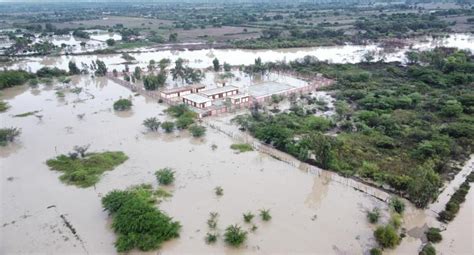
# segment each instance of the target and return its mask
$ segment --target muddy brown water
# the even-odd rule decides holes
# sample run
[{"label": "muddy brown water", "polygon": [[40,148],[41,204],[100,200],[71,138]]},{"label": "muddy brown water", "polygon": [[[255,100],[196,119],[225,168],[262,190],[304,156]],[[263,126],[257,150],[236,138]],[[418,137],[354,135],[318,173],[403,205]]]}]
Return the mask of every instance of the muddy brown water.
[{"label": "muddy brown water", "polygon": [[[73,84],[85,88],[80,95],[67,92],[65,99],[59,100],[54,89],[42,86],[35,89],[21,87],[5,90],[2,96],[12,107],[6,112],[1,114],[2,126],[13,126],[22,128],[22,134],[14,144],[0,148],[1,180],[1,254],[22,253],[116,253],[113,244],[116,235],[110,230],[108,214],[101,209],[100,198],[110,190],[121,189],[137,184],[150,183],[156,186],[154,171],[163,167],[173,167],[177,174],[176,182],[171,189],[174,196],[158,206],[181,222],[183,226],[180,238],[165,244],[159,252],[174,254],[193,253],[310,253],[339,254],[362,253],[375,244],[372,236],[373,226],[368,225],[364,212],[376,206],[386,211],[386,204],[367,195],[340,184],[331,182],[299,170],[275,159],[257,152],[237,154],[228,147],[234,142],[225,134],[209,129],[204,139],[195,139],[185,132],[176,132],[170,135],[160,133],[147,133],[141,124],[144,118],[156,116],[162,120],[167,118],[163,113],[165,107],[142,97],[133,97],[130,91],[105,79],[93,79],[86,77],[75,78]],[[63,184],[58,179],[59,173],[49,170],[45,164],[46,160],[59,154],[70,151],[74,145],[91,144],[92,151],[113,150],[122,150],[131,158],[111,172],[106,173],[95,187],[83,189]],[[225,246],[221,239],[216,245],[206,245],[203,239],[208,230],[206,223],[210,211],[220,212],[218,229],[222,230],[228,225],[238,223],[247,230],[251,226],[243,223],[242,214],[250,210],[256,215],[261,208],[269,208],[274,219],[265,223],[256,218],[257,231],[249,234],[247,244],[240,249],[232,249]],[[121,97],[125,98],[132,97],[134,105],[131,112],[118,114],[111,109],[113,101]],[[15,114],[38,110],[42,118],[34,116],[14,118]],[[223,186],[224,196],[217,198],[212,190],[217,186]],[[70,223],[76,234],[65,224],[64,218]],[[217,145],[217,149],[212,151],[211,144]],[[82,120],[78,114],[85,114]]]},{"label": "muddy brown water", "polygon": [[[168,118],[162,111],[167,107],[141,96],[135,97],[132,92],[104,78],[74,77],[71,85],[84,88],[78,96],[64,89],[66,98],[58,98],[55,92],[64,85],[57,84],[50,86],[41,85],[36,88],[22,86],[4,90],[1,97],[12,106],[8,111],[0,114],[1,127],[19,127],[23,132],[16,142],[0,149],[0,163],[1,169],[0,254],[42,253],[55,254],[75,253],[104,254],[115,253],[114,242],[115,236],[110,227],[110,219],[99,203],[102,196],[113,189],[123,189],[135,184],[150,183],[157,186],[153,171],[165,167],[173,167],[177,174],[176,182],[170,189],[174,195],[158,206],[183,224],[180,238],[164,244],[158,252],[168,254],[213,253],[249,253],[272,254],[276,253],[357,254],[365,253],[374,246],[373,231],[375,227],[366,221],[366,211],[378,206],[383,211],[382,223],[388,220],[389,213],[385,203],[345,185],[307,172],[255,151],[237,154],[229,148],[234,141],[223,133],[210,129],[202,140],[193,138],[186,132],[177,132],[170,134],[147,132],[141,124],[145,118],[157,116],[162,122]],[[61,183],[58,178],[60,173],[49,170],[44,161],[59,154],[69,152],[73,146],[91,144],[91,151],[114,150],[124,151],[130,159],[112,171],[106,172],[99,183],[94,187],[83,189]],[[220,213],[218,227],[221,232],[230,224],[238,224],[249,230],[250,225],[243,223],[242,214],[251,210],[256,215],[261,208],[270,209],[273,219],[265,223],[256,217],[257,232],[249,234],[247,243],[241,249],[232,249],[223,244],[222,237],[215,246],[205,244],[204,237],[208,231],[206,223],[210,211]],[[472,190],[457,219],[447,227],[444,241],[436,247],[443,254],[462,254],[472,248]],[[430,210],[418,210],[408,204],[403,226],[408,230],[408,235],[397,249],[386,253],[391,254],[416,254],[422,243],[419,230],[427,225],[444,227],[435,220]],[[134,106],[131,111],[118,113],[112,110],[113,101],[122,98],[132,98]],[[231,127],[229,115],[209,120]],[[13,115],[31,111],[40,111],[35,115],[15,119]],[[213,190],[217,185],[224,188],[224,196],[217,198]],[[218,147],[214,150],[210,147],[214,144]]]}]

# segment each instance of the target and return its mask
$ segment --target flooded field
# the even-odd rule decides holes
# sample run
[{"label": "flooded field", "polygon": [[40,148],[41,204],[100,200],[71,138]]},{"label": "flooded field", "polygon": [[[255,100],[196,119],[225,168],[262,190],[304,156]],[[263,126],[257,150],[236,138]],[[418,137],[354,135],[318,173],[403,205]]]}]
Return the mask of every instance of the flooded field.
[{"label": "flooded field", "polygon": [[[434,39],[430,37],[409,41],[407,46],[395,49],[388,52],[378,45],[354,45],[300,48],[261,50],[222,49],[186,50],[181,51],[175,50],[154,51],[151,49],[140,49],[144,52],[138,53],[131,53],[129,54],[138,60],[128,66],[132,70],[136,65],[145,69],[151,59],[158,61],[163,58],[168,58],[174,61],[180,57],[189,61],[189,66],[195,68],[206,68],[212,65],[212,59],[217,58],[232,65],[244,65],[253,64],[255,59],[259,57],[265,62],[272,61],[290,61],[301,58],[308,55],[314,56],[320,60],[326,60],[333,63],[353,63],[360,62],[366,52],[375,52],[375,61],[382,59],[389,61],[405,61],[405,52],[411,49],[427,50],[438,46],[455,47],[462,49],[474,50],[474,36],[469,34],[453,34],[446,38],[440,38]],[[68,62],[72,60],[79,64],[83,62],[89,64],[94,60],[99,59],[105,62],[110,69],[123,70],[125,61],[120,54],[113,54],[109,55],[52,56],[20,58],[11,65],[5,67],[16,69],[20,68],[26,70],[34,72],[44,66],[53,66],[64,69],[68,68]]]},{"label": "flooded field", "polygon": [[[278,160],[266,154],[255,151],[238,154],[228,147],[236,141],[217,129],[210,128],[209,124],[216,125],[230,132],[239,132],[236,127],[230,124],[231,114],[206,119],[207,133],[204,138],[194,139],[186,130],[171,134],[147,132],[142,123],[145,118],[156,117],[162,122],[169,118],[163,111],[167,107],[151,99],[139,96],[105,78],[76,77],[69,84],[40,85],[36,87],[21,86],[3,90],[0,97],[12,107],[0,115],[0,127],[21,127],[22,133],[16,142],[0,149],[0,163],[1,169],[0,254],[23,253],[115,253],[115,235],[110,228],[111,220],[101,206],[100,198],[112,189],[124,189],[132,185],[147,183],[158,186],[153,172],[160,168],[171,167],[176,171],[176,182],[169,190],[174,195],[158,206],[183,224],[180,238],[166,243],[159,251],[165,254],[201,253],[249,253],[272,254],[277,253],[364,254],[376,244],[373,235],[375,226],[368,223],[365,213],[377,206],[382,212],[382,223],[388,222],[389,214],[386,203],[340,182],[333,181],[326,175],[316,175]],[[385,254],[417,254],[425,240],[424,232],[429,226],[442,228],[444,240],[435,246],[440,254],[470,254],[474,234],[472,229],[473,195],[472,189],[455,220],[447,226],[438,222],[436,216],[467,173],[472,171],[474,161],[471,159],[454,181],[445,188],[438,201],[425,210],[418,210],[408,203],[403,222],[407,235],[395,250],[387,250]],[[259,56],[265,61],[297,59],[309,54],[333,62],[358,62],[367,50],[379,50],[377,45],[253,51],[245,50],[153,51],[130,54],[137,59],[136,65],[145,67],[151,59],[158,60],[167,56],[173,60],[179,57],[188,59],[191,67],[209,67],[215,57],[234,65],[250,64]],[[47,168],[45,161],[60,154],[70,152],[74,146],[91,144],[91,151],[121,150],[130,158],[112,171],[106,172],[99,183],[91,188],[83,189],[63,184],[58,178],[60,174]],[[255,221],[258,230],[249,234],[247,244],[239,249],[227,248],[221,239],[214,245],[208,245],[203,241],[208,229],[206,222],[211,211],[219,212],[218,230],[222,230],[231,224],[240,224],[246,231],[252,226],[243,222],[242,214],[251,210],[255,215],[262,208],[270,209],[273,219],[269,222]],[[45,65],[67,69],[68,60],[87,63],[98,58],[105,61],[111,69],[122,70],[124,60],[120,55],[92,56],[94,55],[23,58],[7,68],[21,68],[34,71]],[[276,81],[297,84],[305,82],[282,74],[273,74],[263,77],[250,77],[235,70],[235,78],[224,80],[212,71],[207,73],[202,83],[211,87],[223,82],[241,88],[264,81]],[[429,40],[414,42],[413,48],[427,49],[442,45],[459,47],[474,50],[474,37],[467,35],[458,35],[442,40]],[[119,98],[130,98],[133,102],[132,110],[124,112],[113,112],[112,103]],[[402,60],[405,48],[387,55],[385,60]],[[324,92],[313,96],[325,98],[333,109],[332,98]],[[224,190],[224,196],[216,197],[213,189],[220,185]],[[27,117],[13,116],[28,112],[37,112]],[[83,88],[79,94],[71,92],[74,87]],[[65,97],[58,96],[57,91],[63,92]]]},{"label": "flooded field", "polygon": [[[73,82],[74,86],[83,87],[83,91],[78,95],[65,91],[66,98],[57,98],[54,87],[40,86],[36,88],[18,87],[4,91],[2,98],[11,105],[11,110],[1,114],[2,126],[14,126],[22,128],[22,133],[18,141],[6,147],[0,148],[2,210],[1,215],[1,253],[29,253],[34,252],[57,253],[115,253],[113,245],[115,237],[109,226],[110,222],[100,203],[100,197],[112,189],[122,189],[134,184],[149,183],[156,185],[153,171],[165,167],[173,167],[177,173],[177,181],[171,189],[173,197],[161,203],[160,207],[181,222],[183,227],[180,238],[168,243],[160,250],[164,253],[180,254],[194,252],[224,252],[243,251],[251,253],[300,252],[320,252],[326,254],[362,253],[375,244],[372,235],[373,227],[366,222],[366,211],[378,206],[383,210],[385,219],[386,204],[372,197],[348,187],[305,172],[258,152],[236,154],[228,147],[234,142],[222,133],[209,129],[204,139],[195,139],[185,132],[177,132],[170,135],[162,133],[147,134],[141,123],[147,117],[157,116],[162,120],[167,118],[163,113],[164,106],[143,97],[133,97],[129,91],[105,79],[77,78]],[[129,160],[112,171],[106,173],[96,187],[84,189],[65,185],[58,180],[59,173],[50,171],[45,164],[46,160],[59,154],[71,151],[73,145],[91,144],[91,151],[122,150],[129,156]],[[265,223],[257,219],[258,231],[249,235],[247,245],[239,250],[227,248],[222,242],[209,246],[203,240],[207,230],[206,221],[210,211],[217,211],[220,215],[218,228],[223,229],[228,225],[237,223],[247,228],[251,227],[243,223],[242,213],[252,210],[255,214],[262,208],[270,209],[273,217],[272,221]],[[133,111],[118,114],[111,110],[112,102],[121,97],[133,98]],[[40,111],[34,116],[19,118],[12,115],[31,111]],[[217,186],[223,186],[224,196],[217,198],[212,190]],[[68,221],[77,233],[73,234],[64,222]],[[214,151],[210,146],[214,144],[218,147]],[[82,119],[77,116],[84,114]]]}]

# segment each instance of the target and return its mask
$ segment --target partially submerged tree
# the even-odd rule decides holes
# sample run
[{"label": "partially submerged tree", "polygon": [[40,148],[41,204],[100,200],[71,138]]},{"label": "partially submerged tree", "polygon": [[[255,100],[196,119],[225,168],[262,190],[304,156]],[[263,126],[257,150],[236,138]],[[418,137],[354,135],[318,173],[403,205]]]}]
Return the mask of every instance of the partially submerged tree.
[{"label": "partially submerged tree", "polygon": [[149,130],[154,132],[158,131],[159,128],[161,123],[160,123],[156,117],[151,117],[153,118],[148,118],[143,121],[143,125],[149,129]]},{"label": "partially submerged tree", "polygon": [[120,99],[115,102],[114,102],[113,106],[114,110],[119,111],[123,111],[131,109],[132,105],[133,105],[131,101],[127,99]]}]

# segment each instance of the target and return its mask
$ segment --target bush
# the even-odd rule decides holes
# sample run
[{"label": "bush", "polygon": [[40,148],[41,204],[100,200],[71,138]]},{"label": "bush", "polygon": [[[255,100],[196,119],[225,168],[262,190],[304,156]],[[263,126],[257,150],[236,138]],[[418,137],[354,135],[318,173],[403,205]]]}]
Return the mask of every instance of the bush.
[{"label": "bush", "polygon": [[206,128],[202,126],[197,125],[193,125],[189,127],[189,131],[190,131],[193,137],[200,137],[204,135],[205,134]]},{"label": "bush", "polygon": [[162,123],[161,126],[165,131],[167,133],[171,133],[174,129],[174,123],[172,122],[166,121]]},{"label": "bush", "polygon": [[250,212],[246,213],[244,213],[243,216],[244,220],[246,223],[250,223],[254,217],[254,215]]},{"label": "bush", "polygon": [[401,214],[404,212],[405,208],[405,203],[404,205],[403,201],[396,197],[393,197],[390,201],[390,205],[393,210],[398,213]]},{"label": "bush", "polygon": [[131,109],[132,105],[133,105],[131,101],[127,99],[120,99],[115,102],[114,102],[113,106],[114,110],[119,111],[123,111]]},{"label": "bush", "polygon": [[216,234],[208,233],[207,233],[205,238],[205,242],[208,244],[212,244],[216,242],[217,240],[217,236]]},{"label": "bush", "polygon": [[114,232],[119,235],[115,244],[117,252],[126,252],[136,248],[143,251],[147,251],[159,248],[162,243],[173,238],[178,238],[181,225],[170,217],[155,207],[151,201],[153,196],[150,188],[138,187],[137,188],[121,191],[113,191],[108,193],[102,200],[103,207],[111,214],[113,218],[112,227]]},{"label": "bush", "polygon": [[78,153],[71,153],[68,155],[61,155],[53,159],[48,160],[46,164],[53,170],[59,171],[63,173],[59,178],[62,181],[68,184],[72,184],[81,187],[88,187],[92,186],[98,182],[103,172],[112,170],[117,166],[125,162],[128,158],[123,152],[117,151],[107,151],[100,153],[87,153],[80,157],[79,157]]},{"label": "bush", "polygon": [[253,147],[249,144],[245,143],[240,143],[242,144],[233,144],[229,147],[232,148],[230,149],[237,150],[242,153],[242,152],[253,151]]},{"label": "bush", "polygon": [[214,189],[215,190],[215,194],[218,196],[222,196],[223,194],[223,188],[219,186]]},{"label": "bush", "polygon": [[10,107],[7,102],[1,101],[0,102],[0,112],[4,112],[8,110]]},{"label": "bush", "polygon": [[0,89],[4,89],[7,88],[24,84],[28,79],[33,78],[33,75],[25,71],[19,70],[6,70],[4,71],[0,71]]},{"label": "bush", "polygon": [[446,205],[444,210],[439,214],[438,219],[439,220],[444,222],[448,222],[453,220],[458,212],[460,208],[460,204],[461,204],[465,201],[465,197],[468,193],[470,188],[470,186],[469,182],[471,178],[469,176],[461,185],[457,191],[453,194],[449,201]]},{"label": "bush", "polygon": [[374,235],[379,245],[385,248],[392,248],[399,244],[400,239],[395,229],[392,225],[387,225],[385,226],[380,226],[375,230]]},{"label": "bush", "polygon": [[442,241],[442,236],[439,228],[429,228],[427,232],[425,232],[426,236],[429,241],[433,243],[437,243],[441,241]]},{"label": "bush", "polygon": [[247,236],[247,232],[242,230],[238,225],[231,225],[225,229],[224,240],[228,245],[235,247],[238,247],[246,241]]},{"label": "bush", "polygon": [[176,173],[169,168],[164,168],[155,172],[155,175],[158,181],[161,185],[168,185],[174,182],[175,176],[174,178],[174,173]]},{"label": "bush", "polygon": [[436,250],[432,244],[431,243],[427,243],[429,244],[426,244],[420,252],[419,255],[436,255]]},{"label": "bush", "polygon": [[160,123],[156,117],[151,117],[153,118],[148,118],[143,121],[143,125],[149,129],[149,130],[154,132],[158,131],[159,128],[161,123]]},{"label": "bush", "polygon": [[8,144],[9,142],[13,142],[17,136],[19,136],[21,133],[21,129],[15,128],[1,128],[0,131],[0,146],[4,146]]},{"label": "bush", "polygon": [[190,125],[194,123],[194,119],[190,117],[185,116],[183,115],[178,118],[175,124],[178,129],[185,129],[189,127]]},{"label": "bush", "polygon": [[271,220],[272,216],[270,214],[270,210],[266,209],[262,209],[261,211],[260,209],[260,215],[263,221],[267,221]]},{"label": "bush", "polygon": [[378,208],[374,208],[372,211],[368,211],[367,213],[367,217],[370,223],[374,224],[378,222],[380,216],[380,212]]},{"label": "bush", "polygon": [[370,255],[382,255],[382,251],[380,249],[376,248],[372,248],[370,251]]},{"label": "bush", "polygon": [[389,223],[396,229],[397,229],[401,226],[402,222],[402,218],[400,214],[397,213],[393,213],[391,217]]}]

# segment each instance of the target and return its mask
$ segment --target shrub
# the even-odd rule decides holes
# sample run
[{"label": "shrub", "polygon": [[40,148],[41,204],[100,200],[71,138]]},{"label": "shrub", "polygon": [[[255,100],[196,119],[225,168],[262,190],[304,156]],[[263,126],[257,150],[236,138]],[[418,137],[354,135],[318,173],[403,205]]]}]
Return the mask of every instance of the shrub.
[{"label": "shrub", "polygon": [[425,245],[420,252],[419,255],[436,255],[436,251],[434,247],[431,243],[429,243]]},{"label": "shrub", "polygon": [[396,229],[397,229],[401,226],[402,222],[402,216],[401,218],[400,214],[394,213],[391,217],[389,223]]},{"label": "shrub", "polygon": [[174,129],[174,123],[172,122],[166,121],[162,123],[161,126],[165,131],[167,133],[171,133]]},{"label": "shrub", "polygon": [[132,102],[130,100],[126,99],[120,99],[115,102],[114,102],[113,106],[114,110],[119,111],[123,111],[131,109],[132,105]]},{"label": "shrub", "polygon": [[189,127],[189,131],[190,131],[193,137],[200,137],[204,135],[206,130],[207,129],[203,126],[195,125],[193,125]]},{"label": "shrub", "polygon": [[405,208],[405,204],[399,198],[395,197],[393,197],[390,201],[390,205],[396,213],[402,214],[404,212]]},{"label": "shrub", "polygon": [[15,128],[11,127],[13,128],[1,128],[0,131],[0,146],[4,146],[10,142],[13,142],[17,136],[19,136],[21,133],[21,129]]},{"label": "shrub", "polygon": [[207,222],[209,228],[211,229],[215,229],[217,226],[217,221],[218,213],[216,212],[211,212],[210,215],[210,217]]},{"label": "shrub", "polygon": [[215,194],[218,196],[222,196],[223,194],[223,188],[219,186],[218,186],[213,190],[215,190]]},{"label": "shrub", "polygon": [[158,131],[159,128],[161,123],[160,123],[156,117],[151,117],[153,118],[148,118],[143,121],[143,125],[149,129],[149,130],[154,132]]},{"label": "shrub", "polygon": [[380,226],[375,230],[374,235],[379,245],[385,248],[392,248],[399,244],[400,239],[395,229],[391,224],[384,226]]},{"label": "shrub", "polygon": [[113,191],[108,193],[102,200],[103,207],[111,214],[113,218],[112,227],[114,231],[118,236],[117,240],[115,244],[117,252],[126,252],[136,248],[143,251],[147,251],[159,248],[162,243],[173,238],[179,237],[179,232],[181,228],[180,224],[154,206],[151,202],[152,194],[151,189],[142,187],[121,191]]},{"label": "shrub", "polygon": [[267,221],[271,220],[272,216],[270,214],[270,210],[266,209],[262,209],[261,211],[260,209],[260,215],[263,221]]},{"label": "shrub", "polygon": [[246,223],[250,223],[254,217],[254,215],[250,212],[246,213],[244,213],[243,216],[244,220]]},{"label": "shrub", "polygon": [[53,159],[48,160],[46,164],[53,170],[59,171],[63,173],[59,178],[62,181],[68,184],[72,184],[81,187],[90,187],[98,182],[103,172],[112,170],[117,166],[125,162],[128,158],[123,152],[117,151],[107,151],[100,153],[86,153],[83,157],[79,157],[77,152],[66,155],[61,155]]},{"label": "shrub", "polygon": [[427,232],[425,232],[426,236],[429,241],[433,243],[437,243],[441,241],[442,241],[442,236],[439,228],[429,228]]},{"label": "shrub", "polygon": [[370,255],[382,255],[382,251],[380,249],[376,248],[372,248],[370,251]]},{"label": "shrub", "polygon": [[238,225],[231,225],[225,229],[224,240],[228,245],[235,247],[238,247],[246,241],[247,236],[247,232],[242,230]]},{"label": "shrub", "polygon": [[455,217],[459,210],[461,204],[465,201],[465,197],[468,193],[470,188],[470,186],[469,182],[471,178],[469,176],[461,185],[457,191],[453,194],[449,201],[446,205],[444,210],[439,214],[438,220],[445,222],[452,221]]},{"label": "shrub", "polygon": [[368,211],[367,213],[367,217],[370,223],[374,224],[378,222],[380,216],[380,212],[378,208],[374,208],[372,211]]},{"label": "shrub", "polygon": [[10,107],[7,102],[1,101],[0,102],[0,112],[4,112],[8,110]]},{"label": "shrub", "polygon": [[253,147],[249,144],[245,143],[240,143],[242,144],[233,144],[229,147],[232,148],[230,149],[237,150],[242,153],[242,152],[253,151]]},{"label": "shrub", "polygon": [[174,182],[175,176],[174,178],[174,174],[175,172],[170,168],[164,168],[155,172],[155,175],[158,181],[161,185],[168,185]]},{"label": "shrub", "polygon": [[205,242],[208,244],[212,244],[216,242],[217,240],[217,235],[212,233],[207,233],[205,238]]},{"label": "shrub", "polygon": [[183,115],[178,118],[175,124],[178,129],[185,129],[189,127],[190,125],[194,123],[194,119],[190,117]]}]

